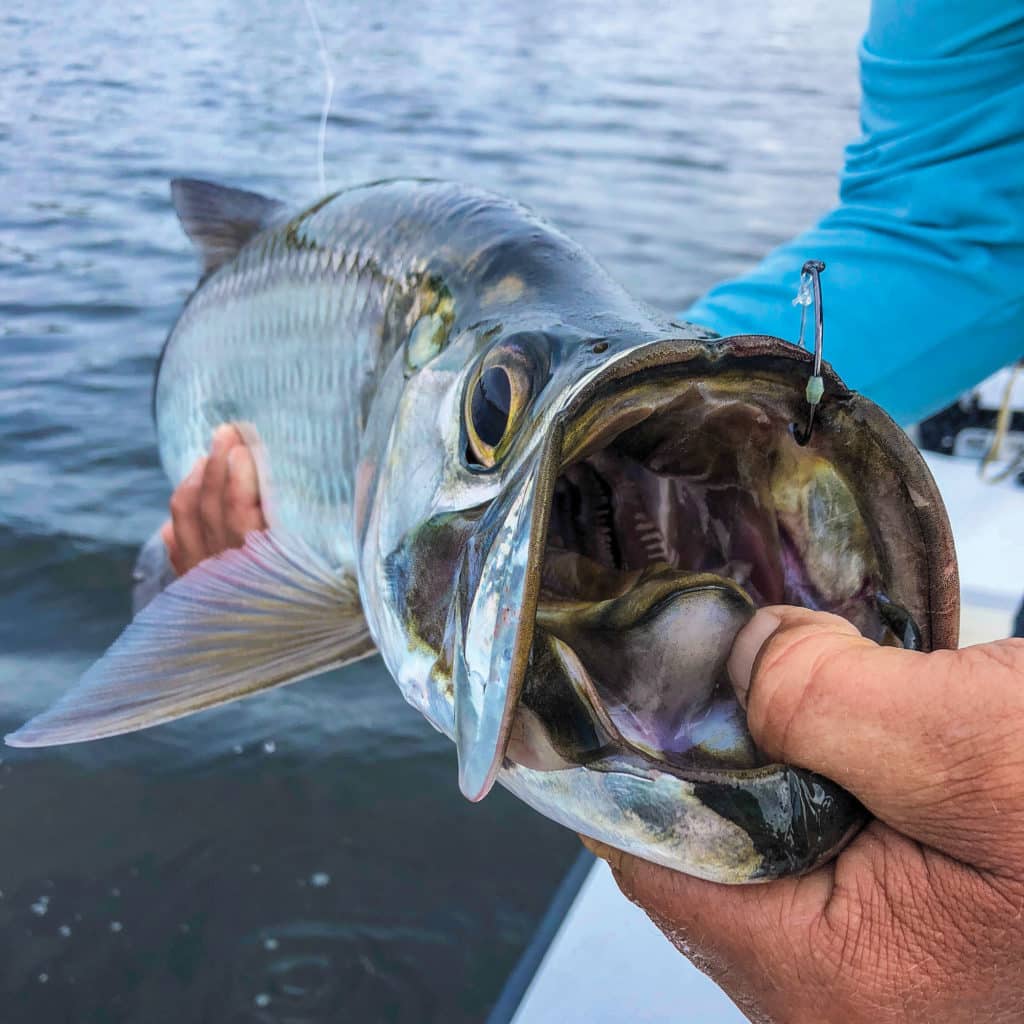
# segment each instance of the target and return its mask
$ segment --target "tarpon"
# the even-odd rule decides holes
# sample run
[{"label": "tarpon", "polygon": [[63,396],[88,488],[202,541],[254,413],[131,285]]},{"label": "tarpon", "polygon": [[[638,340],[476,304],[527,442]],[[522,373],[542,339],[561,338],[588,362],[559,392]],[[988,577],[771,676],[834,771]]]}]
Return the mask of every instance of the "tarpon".
[{"label": "tarpon", "polygon": [[877,406],[847,389],[828,367],[812,436],[803,436],[810,354],[770,336],[719,337],[696,325],[671,321],[628,295],[574,242],[514,202],[471,188],[435,181],[391,181],[343,190],[297,212],[253,193],[182,179],[171,186],[177,213],[203,256],[203,275],[166,342],[155,381],[154,405],[162,465],[175,486],[207,450],[215,427],[236,423],[254,452],[269,530],[249,535],[244,547],[207,560],[159,594],[67,695],[8,739],[22,747],[92,739],[142,728],[379,652],[407,700],[457,745],[460,788],[480,800],[497,780],[536,809],[575,830],[662,864],[721,882],[751,881],[810,869],[839,849],[864,819],[858,803],[832,781],[767,761],[753,743],[724,668],[734,636],[759,604],[786,603],[836,611],[878,642],[934,648],[956,646],[959,591],[951,535],[941,499],[915,446]]}]

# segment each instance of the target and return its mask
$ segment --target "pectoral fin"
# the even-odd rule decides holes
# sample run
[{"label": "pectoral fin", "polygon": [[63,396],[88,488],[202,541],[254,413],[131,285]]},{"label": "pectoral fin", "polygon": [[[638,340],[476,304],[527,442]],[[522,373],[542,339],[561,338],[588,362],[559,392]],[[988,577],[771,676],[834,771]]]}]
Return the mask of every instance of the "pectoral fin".
[{"label": "pectoral fin", "polygon": [[374,647],[361,612],[355,579],[335,572],[304,544],[265,533],[252,533],[242,548],[208,559],[168,587],[143,609],[99,661],[52,707],[6,738],[9,744],[22,747],[54,745],[101,738],[145,728],[329,669],[372,654]]}]

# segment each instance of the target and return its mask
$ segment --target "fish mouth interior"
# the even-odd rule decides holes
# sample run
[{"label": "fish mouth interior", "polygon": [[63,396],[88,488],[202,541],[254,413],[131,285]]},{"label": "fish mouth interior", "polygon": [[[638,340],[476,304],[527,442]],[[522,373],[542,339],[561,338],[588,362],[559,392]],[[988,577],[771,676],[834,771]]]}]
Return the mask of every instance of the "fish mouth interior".
[{"label": "fish mouth interior", "polygon": [[656,763],[661,770],[756,769],[766,762],[751,739],[724,667],[734,636],[758,606],[783,603],[838,613],[878,642],[895,642],[882,610],[886,600],[877,552],[853,488],[833,459],[827,440],[801,446],[793,429],[792,400],[779,398],[775,390],[712,378],[678,383],[637,412],[636,403],[608,408],[601,429],[562,465],[552,495],[532,660],[507,756],[532,768],[553,769],[588,763]]},{"label": "fish mouth interior", "polygon": [[548,527],[543,592],[551,596],[598,601],[616,594],[631,574],[657,566],[724,576],[743,587],[757,606],[785,603],[834,612],[875,633],[880,625],[873,601],[879,575],[867,529],[850,486],[823,452],[799,444],[789,419],[746,401],[721,401],[709,396],[697,405],[679,404],[654,414],[564,468],[556,482]]}]

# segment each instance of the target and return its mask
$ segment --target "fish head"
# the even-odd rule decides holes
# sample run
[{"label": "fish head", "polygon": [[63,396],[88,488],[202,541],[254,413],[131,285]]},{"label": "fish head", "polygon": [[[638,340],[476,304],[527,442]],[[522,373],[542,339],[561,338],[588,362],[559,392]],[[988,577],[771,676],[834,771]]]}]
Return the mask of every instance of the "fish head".
[{"label": "fish head", "polygon": [[[621,848],[719,880],[746,880],[810,868],[845,840],[861,819],[856,802],[830,783],[768,762],[753,741],[724,667],[736,635],[760,605],[786,603],[840,613],[878,643],[950,646],[956,642],[956,571],[948,522],[927,469],[913,445],[880,409],[845,387],[826,365],[825,392],[809,440],[805,436],[810,355],[785,341],[763,336],[716,338],[694,328],[659,338],[646,326],[602,333],[551,322],[514,330],[489,324],[467,331],[416,373],[390,371],[392,401],[368,432],[357,495],[360,583],[372,632],[407,698],[458,745],[460,787],[471,800],[483,797],[497,778],[555,819]],[[806,837],[774,844],[785,849],[774,859],[755,849],[778,817],[777,800],[789,801],[786,814],[815,812]],[[713,807],[699,834],[664,824],[685,805],[693,822]],[[742,856],[725,840],[739,832]]]},{"label": "fish head", "polygon": [[397,353],[378,385],[363,440],[356,484],[355,523],[360,589],[369,626],[391,672],[410,701],[440,729],[454,737],[453,659],[461,620],[455,609],[479,607],[499,576],[510,585],[519,565],[515,589],[521,601],[514,618],[527,629],[513,629],[513,647],[528,650],[540,561],[559,442],[558,411],[579,372],[584,332],[520,316],[515,330],[490,317],[460,330],[456,324],[442,348],[421,362],[415,351],[417,326],[411,328],[404,352]]}]

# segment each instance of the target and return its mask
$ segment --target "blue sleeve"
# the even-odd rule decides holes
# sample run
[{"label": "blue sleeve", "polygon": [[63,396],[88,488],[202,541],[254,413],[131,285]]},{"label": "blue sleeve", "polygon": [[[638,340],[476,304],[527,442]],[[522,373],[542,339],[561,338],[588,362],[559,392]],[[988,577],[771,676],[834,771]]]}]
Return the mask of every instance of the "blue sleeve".
[{"label": "blue sleeve", "polygon": [[949,404],[961,392],[1024,353],[1024,2],[1020,0],[874,0],[868,29],[860,47],[862,136],[848,148],[840,182],[840,204],[816,225],[774,251],[747,275],[717,286],[685,312],[684,317],[724,334],[769,333],[796,341],[800,312],[792,307],[802,263],[810,258],[824,259],[825,357],[850,386],[873,398],[901,423],[911,423]]}]

